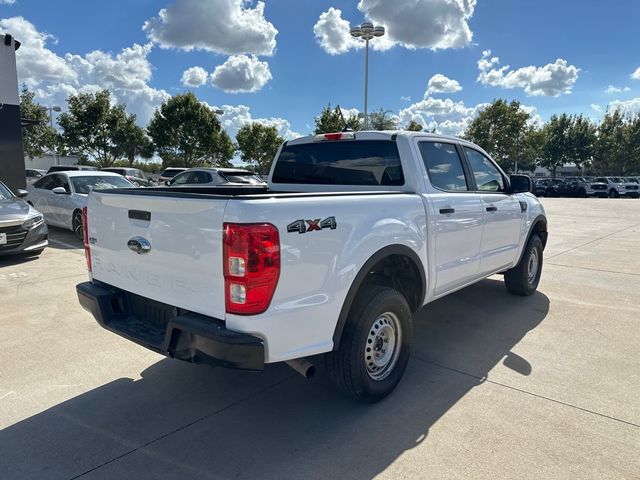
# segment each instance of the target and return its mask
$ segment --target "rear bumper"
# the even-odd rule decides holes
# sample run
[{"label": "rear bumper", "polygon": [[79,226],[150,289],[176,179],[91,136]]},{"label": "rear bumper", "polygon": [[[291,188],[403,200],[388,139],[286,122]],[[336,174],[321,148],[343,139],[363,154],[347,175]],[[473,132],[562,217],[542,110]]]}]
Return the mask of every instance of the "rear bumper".
[{"label": "rear bumper", "polygon": [[224,322],[214,318],[189,312],[132,294],[108,285],[85,282],[77,285],[77,294],[81,306],[92,314],[101,326],[123,337],[159,353],[175,358],[193,363],[205,363],[245,370],[264,370],[264,345],[262,339],[254,336],[226,329]]}]

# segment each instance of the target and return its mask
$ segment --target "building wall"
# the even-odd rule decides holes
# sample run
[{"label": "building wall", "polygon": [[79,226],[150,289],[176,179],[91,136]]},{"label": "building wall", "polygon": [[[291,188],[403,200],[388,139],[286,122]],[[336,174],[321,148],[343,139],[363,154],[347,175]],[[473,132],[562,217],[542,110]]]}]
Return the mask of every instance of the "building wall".
[{"label": "building wall", "polygon": [[0,179],[14,191],[19,188],[24,188],[26,184],[22,138],[21,123],[15,55],[15,42],[10,35],[0,35]]},{"label": "building wall", "polygon": [[75,165],[79,162],[79,158],[74,156],[63,156],[55,155],[55,159],[53,154],[47,154],[40,157],[29,158],[28,156],[24,158],[25,168],[41,169],[48,170],[51,166],[56,165]]}]

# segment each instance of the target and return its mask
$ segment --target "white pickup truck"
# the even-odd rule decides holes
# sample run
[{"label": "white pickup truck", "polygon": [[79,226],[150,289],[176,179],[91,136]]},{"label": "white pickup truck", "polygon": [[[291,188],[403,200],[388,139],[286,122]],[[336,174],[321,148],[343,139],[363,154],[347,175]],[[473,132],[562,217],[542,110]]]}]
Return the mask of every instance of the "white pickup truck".
[{"label": "white pickup truck", "polygon": [[507,176],[482,149],[464,140],[419,132],[345,132],[305,137],[283,143],[272,166],[267,187],[114,189],[91,192],[84,214],[85,250],[91,281],[77,285],[78,301],[107,329],[155,351],[185,361],[261,371],[266,363],[285,362],[309,377],[315,370],[307,358],[324,353],[328,372],[334,383],[350,396],[366,402],[377,401],[392,391],[401,379],[409,357],[412,332],[412,313],[431,301],[497,273],[503,273],[508,292],[527,296],[536,290],[542,270],[543,251],[547,238],[547,223],[543,207],[531,193],[531,179],[518,175]]}]

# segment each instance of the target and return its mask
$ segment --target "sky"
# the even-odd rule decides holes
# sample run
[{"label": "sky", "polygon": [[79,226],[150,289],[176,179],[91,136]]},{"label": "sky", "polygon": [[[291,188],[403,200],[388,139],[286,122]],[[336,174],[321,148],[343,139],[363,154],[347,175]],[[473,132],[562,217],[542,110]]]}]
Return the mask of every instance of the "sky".
[{"label": "sky", "polygon": [[369,110],[388,109],[404,127],[411,119],[445,134],[459,135],[480,110],[495,98],[520,101],[537,123],[548,120],[553,114],[576,113],[598,120],[607,109],[618,108],[629,114],[640,112],[640,59],[637,28],[640,6],[637,0],[594,1],[590,0],[362,0],[358,1],[280,0],[263,1],[235,0],[114,0],[107,2],[60,0],[0,0],[0,33],[10,33],[23,44],[17,53],[19,82],[35,92],[38,103],[63,106],[68,95],[108,88],[145,126],[157,106],[172,95],[192,91],[210,107],[224,110],[220,120],[232,136],[246,122],[256,121],[275,126],[286,139],[313,132],[315,118],[327,104],[340,105],[348,115],[364,110],[364,41],[350,37],[349,28],[368,20],[387,29],[385,35],[370,42],[369,89]]}]

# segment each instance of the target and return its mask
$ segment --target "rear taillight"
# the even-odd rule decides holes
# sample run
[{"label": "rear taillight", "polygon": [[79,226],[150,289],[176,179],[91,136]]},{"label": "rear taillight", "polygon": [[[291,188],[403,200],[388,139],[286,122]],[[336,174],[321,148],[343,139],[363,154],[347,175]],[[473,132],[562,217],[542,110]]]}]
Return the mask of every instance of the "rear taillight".
[{"label": "rear taillight", "polygon": [[264,312],[269,306],[278,282],[280,271],[280,251],[279,236],[277,228],[270,224],[244,224],[224,223],[223,254],[225,285],[225,292],[226,312],[243,315],[252,315]]},{"label": "rear taillight", "polygon": [[85,206],[82,210],[82,219],[83,235],[83,239],[85,254],[87,265],[89,272],[93,271],[92,270],[91,256],[89,240],[88,230],[87,207]]}]

